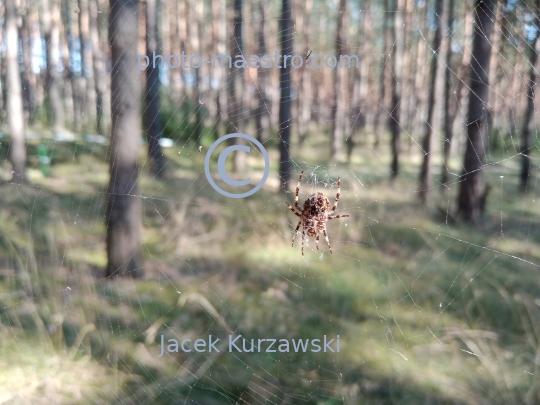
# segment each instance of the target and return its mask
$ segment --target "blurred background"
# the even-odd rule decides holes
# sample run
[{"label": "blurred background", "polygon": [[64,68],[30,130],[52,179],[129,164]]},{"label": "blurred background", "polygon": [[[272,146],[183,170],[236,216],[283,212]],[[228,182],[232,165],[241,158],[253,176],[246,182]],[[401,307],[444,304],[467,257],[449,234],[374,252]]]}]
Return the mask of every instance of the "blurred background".
[{"label": "blurred background", "polygon": [[[230,0],[0,0],[0,404],[540,404],[540,231],[537,78],[540,0]],[[257,138],[270,154],[270,175],[262,190],[243,200],[224,197],[212,188],[205,177],[204,160],[209,147],[222,136],[239,131]],[[255,338],[309,339],[340,335],[340,353],[167,353],[159,358],[161,339],[198,339],[211,334],[223,340],[232,334]],[[318,190],[333,200],[341,177],[341,197],[337,212],[351,216],[327,223],[333,252],[308,240],[302,257],[300,234],[290,247],[297,220],[284,203],[293,203],[297,177],[304,170],[299,203]],[[164,65],[137,67],[141,55],[180,56],[182,52],[208,60],[214,55],[301,54],[307,61],[302,68],[169,68]],[[252,153],[236,152],[227,161],[227,170],[236,180],[251,176],[251,189],[263,175],[264,161],[253,144]],[[306,66],[314,55],[358,55],[358,67],[310,69]],[[218,185],[233,193],[217,176],[217,151],[210,165]]]}]

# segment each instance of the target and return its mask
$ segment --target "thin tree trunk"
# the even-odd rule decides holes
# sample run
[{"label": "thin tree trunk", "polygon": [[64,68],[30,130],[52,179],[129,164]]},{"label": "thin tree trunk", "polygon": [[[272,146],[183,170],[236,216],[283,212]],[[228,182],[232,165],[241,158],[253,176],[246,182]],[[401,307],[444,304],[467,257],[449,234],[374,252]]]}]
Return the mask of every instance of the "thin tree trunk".
[{"label": "thin tree trunk", "polygon": [[[298,116],[298,123],[299,145],[301,148],[304,144],[309,130],[309,125],[311,118],[311,112],[313,101],[313,94],[311,70],[303,66],[300,71],[299,100],[300,110]],[[313,0],[306,0],[304,4],[304,9],[302,14],[303,38],[303,44],[300,50],[305,53],[306,57],[310,51],[309,46],[311,17],[313,8]],[[309,63],[309,57],[306,62]]]},{"label": "thin tree trunk", "polygon": [[[502,37],[502,26],[504,18],[504,13],[503,11],[506,6],[506,1],[502,0],[498,5],[496,11],[496,19],[494,23],[493,33],[491,38],[492,48],[490,59],[490,69],[488,75],[489,79],[492,84],[489,89],[489,94],[488,99],[490,100],[490,104],[493,105],[496,103],[498,97],[497,90],[498,92],[496,78],[500,69],[500,64],[499,60],[502,56],[502,50],[504,42],[507,39]],[[488,130],[488,137],[492,130],[491,126]],[[496,114],[496,110],[492,109],[492,115]]]},{"label": "thin tree trunk", "polygon": [[336,32],[335,55],[337,61],[337,65],[333,70],[333,89],[332,93],[331,122],[331,132],[332,136],[331,149],[331,154],[330,158],[333,160],[340,160],[342,156],[345,127],[345,94],[347,89],[346,74],[346,69],[339,66],[340,60],[340,56],[344,54],[345,44],[347,33],[347,20],[348,16],[347,9],[347,0],[340,0]]},{"label": "thin tree trunk", "polygon": [[79,37],[78,23],[74,23],[73,16],[77,15],[73,10],[71,0],[65,0],[62,9],[62,14],[64,18],[62,26],[62,35],[64,46],[67,52],[64,52],[64,59],[63,63],[65,68],[65,73],[64,90],[69,86],[71,91],[71,113],[73,127],[77,131],[81,130],[83,112],[81,102],[81,77],[80,72],[75,71],[76,66],[72,66],[72,58],[78,51],[75,47],[75,38]]},{"label": "thin tree trunk", "polygon": [[[233,19],[233,37],[231,49],[232,67],[230,73],[230,79],[228,82],[228,97],[229,117],[228,133],[234,133],[241,132],[240,123],[243,117],[243,98],[241,93],[242,89],[242,83],[243,69],[239,68],[235,66],[236,57],[243,54],[242,31],[242,26],[243,22],[242,13],[243,0],[234,0]],[[239,175],[245,171],[246,157],[244,153],[237,151],[234,157],[234,172]],[[245,144],[243,138],[236,138],[236,144]]]},{"label": "thin tree trunk", "polygon": [[[400,104],[400,125],[407,132],[412,131],[411,121],[414,116],[411,112],[410,109],[413,104],[411,91],[412,87],[411,84],[412,60],[413,52],[411,51],[404,52],[403,53],[401,80],[400,84],[402,101]],[[415,8],[414,6],[415,0],[405,0],[403,12],[403,26],[402,30],[403,44],[403,48],[408,42],[408,47],[412,50],[412,44],[411,25],[414,20]],[[408,149],[410,149],[412,142],[412,135],[407,138]]]},{"label": "thin tree trunk", "polygon": [[62,133],[64,129],[64,112],[60,84],[60,75],[58,69],[60,62],[60,19],[59,0],[42,0],[43,11],[42,15],[44,36],[46,44],[47,56],[47,65],[45,81],[45,85],[47,89],[48,101],[53,124],[53,129],[54,133]]},{"label": "thin tree trunk", "polygon": [[16,0],[5,0],[5,27],[6,61],[7,78],[9,85],[6,89],[7,91],[7,111],[8,125],[11,139],[9,153],[9,158],[12,165],[12,170],[13,174],[12,181],[20,183],[25,182],[26,152],[24,138],[24,122],[21,80],[19,70],[18,55],[19,41],[17,24],[18,12],[17,14]]},{"label": "thin tree trunk", "polygon": [[93,82],[92,61],[92,50],[90,38],[89,19],[89,7],[88,0],[77,0],[79,11],[78,17],[79,35],[81,50],[81,76],[82,74],[81,86],[83,117],[83,122],[86,124],[89,118],[95,119],[93,108],[95,107],[95,90]]},{"label": "thin tree trunk", "polygon": [[[516,94],[520,94],[523,90],[523,77],[525,76],[526,60],[523,56],[525,49],[525,41],[521,41],[517,47],[516,60],[512,68],[512,83],[509,88],[506,95],[514,98]],[[508,111],[509,131],[512,138],[518,137],[518,132],[517,128],[519,116],[519,112],[521,109],[519,98],[516,98],[514,102],[508,104]]]},{"label": "thin tree trunk", "polygon": [[[225,62],[223,67],[220,66],[214,69],[218,85],[218,89],[216,99],[217,112],[218,116],[217,121],[218,128],[222,127],[221,123],[228,121],[228,106],[227,93],[228,89],[227,84],[227,73],[229,69],[228,65]],[[225,56],[227,49],[227,10],[225,1],[218,0],[214,0],[217,16],[216,24],[218,24],[217,31],[217,50],[219,55]],[[218,137],[221,130],[227,131],[227,126],[224,127],[226,128],[218,130]]]},{"label": "thin tree trunk", "polygon": [[[190,39],[191,55],[200,54],[199,22],[201,21],[202,15],[201,17],[203,3],[196,0],[189,0],[188,4],[189,10],[189,35]],[[203,127],[202,106],[200,103],[201,91],[200,93],[201,79],[200,81],[202,67],[193,69],[195,77],[192,96],[193,100],[195,120],[195,126],[193,135],[193,139],[197,142],[200,142]]]},{"label": "thin tree trunk", "polygon": [[108,260],[106,276],[128,275],[132,277],[142,276],[139,255],[141,218],[142,211],[138,188],[138,170],[139,148],[141,136],[140,104],[141,86],[136,64],[137,56],[138,26],[138,0],[110,0],[110,43],[112,55],[112,79],[111,83],[112,105],[112,122],[110,160],[110,178],[108,192],[106,219],[107,219],[107,252]]},{"label": "thin tree trunk", "polygon": [[368,1],[362,8],[362,13],[364,13],[362,35],[365,40],[362,46],[362,56],[360,62],[360,99],[363,104],[363,109],[365,117],[366,132],[370,133],[375,131],[375,110],[378,109],[375,104],[377,102],[373,96],[373,83],[372,72],[374,60],[374,43],[373,39],[375,34],[375,30],[372,17],[374,6],[372,2]]},{"label": "thin tree trunk", "polygon": [[[256,137],[261,142],[265,142],[268,138],[270,121],[269,102],[267,95],[266,87],[268,86],[268,69],[260,68],[257,72],[257,107],[255,117]],[[260,57],[268,53],[267,50],[265,37],[266,35],[266,21],[265,0],[259,0],[260,20],[258,21],[257,36],[258,38],[257,53]]]},{"label": "thin tree trunk", "polygon": [[389,124],[391,133],[391,149],[392,153],[391,172],[391,179],[395,179],[399,173],[400,134],[401,133],[400,118],[401,89],[400,89],[402,74],[403,49],[404,45],[403,40],[403,17],[402,13],[404,0],[397,0],[397,7],[395,8],[394,25],[393,34],[394,32],[393,61],[394,71],[392,81],[392,90],[391,88],[392,99],[391,112]]},{"label": "thin tree trunk", "polygon": [[[506,0],[502,2],[499,28],[500,32],[498,34],[501,40],[498,50],[499,55],[504,55],[502,62],[497,62],[498,68],[494,71],[494,75],[492,80],[495,96],[492,101],[494,114],[497,118],[494,122],[494,132],[497,136],[492,142],[492,151],[497,151],[500,143],[501,135],[506,129],[509,123],[506,106],[508,98],[504,97],[508,94],[510,87],[509,79],[512,75],[507,74],[505,70],[510,64],[512,58],[517,50],[515,46],[509,39],[509,17],[513,15],[515,19],[515,14],[510,13],[511,8],[506,6],[510,0]],[[512,70],[515,65],[511,65]],[[510,95],[512,98],[514,95]]]},{"label": "thin tree trunk", "polygon": [[[279,169],[281,192],[287,192],[291,175],[290,170],[290,141],[292,117],[291,114],[291,71],[290,62],[285,65],[282,61],[283,68],[279,69],[280,77],[280,97],[279,120],[280,146],[280,169]],[[282,60],[284,60],[286,55],[291,55],[293,48],[292,15],[292,0],[282,0],[281,26],[280,27],[281,34],[280,41],[282,46],[281,50]]]},{"label": "thin tree trunk", "polygon": [[426,114],[427,108],[426,93],[425,78],[426,74],[425,69],[427,58],[426,52],[427,44],[426,40],[424,39],[428,31],[427,26],[427,14],[428,8],[425,2],[422,7],[417,8],[418,22],[418,29],[422,34],[418,40],[416,55],[415,59],[416,65],[416,71],[414,81],[414,86],[413,105],[411,112],[414,112],[414,128],[422,128]]},{"label": "thin tree trunk", "polygon": [[[150,171],[156,177],[162,178],[164,174],[164,158],[161,147],[159,142],[163,132],[162,123],[160,117],[160,84],[159,61],[155,65],[151,62],[154,60],[153,56],[163,54],[159,41],[157,26],[157,0],[146,0],[146,54],[150,61],[149,65],[146,69],[146,92],[144,96],[145,100],[145,129],[148,146],[148,155]],[[166,58],[163,63],[167,63]],[[168,54],[163,57],[167,58]]]},{"label": "thin tree trunk", "polygon": [[488,81],[491,48],[490,37],[493,27],[495,7],[497,0],[476,0],[475,11],[475,19],[472,50],[473,57],[470,66],[471,76],[469,96],[469,107],[467,121],[467,141],[458,199],[458,214],[467,222],[476,222],[480,213],[482,196],[485,192],[483,182],[483,167],[485,160],[487,123]]},{"label": "thin tree trunk", "polygon": [[[4,84],[7,80],[5,69],[6,69],[5,62],[5,57],[0,59],[0,119],[4,119],[6,114],[6,108],[5,110],[6,104],[7,94],[6,87]],[[5,39],[4,30],[0,29],[0,43],[4,43]],[[4,4],[3,2],[5,11],[5,1]],[[2,5],[0,5],[1,10]]]},{"label": "thin tree trunk", "polygon": [[441,183],[443,187],[442,189],[446,191],[446,185],[449,179],[449,160],[453,135],[453,125],[455,117],[457,105],[453,90],[454,89],[452,77],[453,77],[452,58],[452,40],[454,15],[453,10],[453,2],[450,0],[445,1],[447,21],[447,30],[445,50],[445,72],[444,95],[444,116],[443,129],[444,133],[443,146],[443,161]]},{"label": "thin tree trunk", "polygon": [[538,54],[538,39],[540,32],[538,28],[540,28],[540,0],[535,0],[535,12],[536,10],[535,23],[536,29],[534,39],[530,42],[528,51],[529,55],[529,77],[527,85],[527,105],[523,122],[521,149],[522,163],[520,177],[520,189],[524,192],[528,192],[528,184],[530,176],[530,169],[531,165],[530,158],[532,141],[530,127],[535,107],[536,74],[537,70]]},{"label": "thin tree trunk", "polygon": [[[465,3],[463,4],[464,12],[463,16],[464,20],[464,29],[463,36],[464,40],[462,46],[463,51],[461,61],[457,70],[457,89],[456,93],[458,98],[458,110],[456,115],[456,119],[461,119],[460,128],[464,128],[466,121],[466,112],[468,108],[468,103],[469,99],[468,95],[470,84],[469,72],[472,55],[471,49],[473,36],[474,14],[474,10],[473,9],[475,0],[465,0]],[[460,146],[458,150],[462,149]],[[461,140],[455,139],[460,141],[461,144]]]},{"label": "thin tree trunk", "polygon": [[441,17],[442,7],[443,0],[436,0],[435,7],[435,17],[437,25],[433,39],[431,50],[431,57],[429,73],[429,89],[427,119],[424,124],[424,136],[422,142],[422,149],[424,154],[419,179],[419,197],[422,203],[426,203],[429,187],[430,166],[431,146],[431,141],[433,129],[433,118],[435,107],[435,98],[437,71],[439,51],[441,43],[441,32],[444,21]]},{"label": "thin tree trunk", "polygon": [[[374,147],[376,150],[379,146],[381,138],[381,134],[385,134],[388,126],[388,121],[387,112],[389,108],[389,102],[387,102],[389,92],[387,90],[391,88],[391,74],[389,64],[390,57],[386,54],[387,50],[384,45],[381,60],[381,72],[379,75],[379,106],[376,111],[375,121],[378,128],[375,135],[374,143]],[[389,0],[383,0],[383,7],[384,17],[382,23],[382,36],[384,39],[384,44],[391,43],[393,37],[392,30],[393,26],[390,22],[390,5]]]},{"label": "thin tree trunk", "polygon": [[37,91],[37,79],[32,67],[32,42],[34,37],[33,32],[33,27],[36,21],[34,18],[34,12],[30,2],[26,0],[26,9],[24,13],[21,13],[22,20],[21,33],[21,44],[24,69],[23,98],[28,115],[28,121],[32,125],[35,121],[38,106]]},{"label": "thin tree trunk", "polygon": [[105,95],[106,91],[105,63],[104,56],[101,50],[99,34],[98,15],[98,0],[88,0],[89,4],[89,33],[92,52],[92,61],[94,80],[94,85],[96,97],[96,130],[97,134],[104,134],[105,108],[106,99]]}]

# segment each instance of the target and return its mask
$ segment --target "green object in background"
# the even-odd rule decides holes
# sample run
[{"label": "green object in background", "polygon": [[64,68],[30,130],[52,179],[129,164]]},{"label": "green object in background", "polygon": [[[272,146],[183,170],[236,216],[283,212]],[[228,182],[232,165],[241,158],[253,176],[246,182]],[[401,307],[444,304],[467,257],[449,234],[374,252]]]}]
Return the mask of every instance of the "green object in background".
[{"label": "green object in background", "polygon": [[49,177],[49,167],[51,159],[47,156],[48,150],[47,145],[43,144],[40,144],[38,148],[38,152],[40,164],[40,169],[43,174],[45,177]]}]

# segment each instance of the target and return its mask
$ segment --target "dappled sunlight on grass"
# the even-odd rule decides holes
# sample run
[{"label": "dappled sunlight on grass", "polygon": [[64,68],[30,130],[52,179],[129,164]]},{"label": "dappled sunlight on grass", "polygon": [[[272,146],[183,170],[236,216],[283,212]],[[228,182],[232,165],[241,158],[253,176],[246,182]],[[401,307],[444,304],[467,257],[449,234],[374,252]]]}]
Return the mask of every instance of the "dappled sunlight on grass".
[{"label": "dappled sunlight on grass", "polygon": [[[30,186],[2,185],[0,209],[2,265],[0,275],[0,326],[2,332],[0,398],[10,403],[87,403],[93,398],[94,403],[169,403],[189,397],[212,403],[229,403],[221,397],[236,399],[255,382],[260,392],[285,393],[314,398],[345,398],[345,403],[404,404],[430,403],[491,404],[523,403],[524,398],[538,399],[538,388],[534,384],[536,347],[540,334],[538,227],[540,208],[494,190],[488,214],[477,229],[455,223],[445,215],[456,188],[441,196],[435,188],[428,207],[415,202],[415,185],[405,173],[411,162],[405,162],[404,178],[393,184],[386,180],[386,168],[367,154],[354,157],[358,167],[339,165],[330,170],[311,161],[300,199],[318,189],[333,198],[337,176],[342,176],[342,196],[338,210],[352,217],[329,223],[328,232],[334,253],[330,254],[323,239],[317,252],[312,238],[301,256],[301,235],[290,246],[296,219],[284,204],[294,202],[294,193],[281,195],[267,187],[248,199],[236,201],[219,196],[207,185],[202,170],[202,156],[196,149],[189,155],[170,148],[166,180],[155,180],[142,171],[140,190],[144,210],[142,250],[146,279],[103,280],[106,162],[95,154],[81,154],[76,162],[54,164],[49,178],[37,176]],[[341,335],[341,353],[224,353],[214,358],[205,354],[171,353],[158,359],[160,335],[177,339],[215,336],[225,340],[230,332],[252,338],[267,337],[293,339]]]}]

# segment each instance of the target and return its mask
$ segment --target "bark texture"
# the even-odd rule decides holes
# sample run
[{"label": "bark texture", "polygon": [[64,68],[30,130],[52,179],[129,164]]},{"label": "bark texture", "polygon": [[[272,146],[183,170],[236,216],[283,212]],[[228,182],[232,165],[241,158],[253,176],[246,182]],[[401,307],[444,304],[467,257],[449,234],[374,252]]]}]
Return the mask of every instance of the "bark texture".
[{"label": "bark texture", "polygon": [[488,111],[487,107],[489,87],[488,78],[491,48],[490,38],[495,18],[494,12],[497,0],[475,0],[475,20],[473,36],[472,53],[473,57],[470,63],[470,84],[467,123],[467,141],[460,184],[458,199],[458,215],[463,218],[466,222],[473,223],[477,222],[481,211],[482,197],[484,195],[483,166],[485,162],[487,126],[487,117]]},{"label": "bark texture", "polygon": [[141,136],[140,103],[141,87],[136,64],[132,62],[137,60],[138,21],[138,0],[110,0],[110,35],[109,39],[112,53],[112,80],[111,84],[112,106],[112,122],[110,160],[110,178],[108,190],[106,219],[107,231],[106,241],[108,261],[106,271],[106,277],[121,276],[137,277],[142,275],[139,256],[141,217],[141,201],[138,195],[138,170],[139,148]]}]

